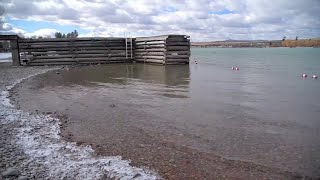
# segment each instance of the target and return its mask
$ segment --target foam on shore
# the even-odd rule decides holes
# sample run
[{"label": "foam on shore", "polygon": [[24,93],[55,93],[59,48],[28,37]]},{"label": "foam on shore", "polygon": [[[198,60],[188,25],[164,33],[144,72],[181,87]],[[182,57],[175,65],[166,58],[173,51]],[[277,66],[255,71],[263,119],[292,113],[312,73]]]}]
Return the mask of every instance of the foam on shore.
[{"label": "foam on shore", "polygon": [[130,166],[130,160],[122,160],[121,156],[96,156],[93,149],[89,146],[79,146],[74,143],[67,142],[61,139],[60,132],[60,120],[49,115],[37,114],[32,114],[16,109],[10,102],[9,97],[9,90],[11,89],[24,80],[33,76],[47,72],[49,70],[45,70],[16,81],[11,85],[6,87],[7,90],[2,91],[0,94],[0,115],[2,124],[13,122],[18,123],[19,127],[17,130],[17,144],[21,146],[26,154],[31,158],[29,159],[45,166],[48,171],[47,179],[100,179],[103,177],[114,177],[118,179],[161,179],[157,173],[146,168],[139,168]]}]

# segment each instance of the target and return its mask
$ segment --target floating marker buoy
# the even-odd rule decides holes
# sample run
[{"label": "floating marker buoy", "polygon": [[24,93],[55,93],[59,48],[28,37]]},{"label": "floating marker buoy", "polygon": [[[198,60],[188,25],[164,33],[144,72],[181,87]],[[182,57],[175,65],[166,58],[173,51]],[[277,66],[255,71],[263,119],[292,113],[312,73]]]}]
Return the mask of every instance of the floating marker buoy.
[{"label": "floating marker buoy", "polygon": [[302,77],[305,78],[307,77],[307,74],[302,74]]},{"label": "floating marker buoy", "polygon": [[237,68],[235,69],[238,71],[241,69]]},{"label": "floating marker buoy", "polygon": [[198,64],[196,60],[195,59],[195,64]]},{"label": "floating marker buoy", "polygon": [[235,67],[232,67],[232,70],[235,70]]},{"label": "floating marker buoy", "polygon": [[317,79],[318,78],[317,75],[313,75],[312,77],[313,79]]}]

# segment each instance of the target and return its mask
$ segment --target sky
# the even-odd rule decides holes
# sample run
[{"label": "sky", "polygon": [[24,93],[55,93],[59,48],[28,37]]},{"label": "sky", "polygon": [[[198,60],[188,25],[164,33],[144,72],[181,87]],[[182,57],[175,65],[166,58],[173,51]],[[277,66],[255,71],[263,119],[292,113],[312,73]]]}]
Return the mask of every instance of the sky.
[{"label": "sky", "polygon": [[53,36],[56,31],[67,33],[77,29],[80,37],[90,37],[94,36],[103,37],[128,37],[147,36],[169,34],[183,34],[191,36],[191,41],[238,40],[276,40],[281,39],[285,36],[289,39],[294,39],[297,35],[300,39],[305,38],[316,38],[320,37],[320,0],[0,0],[0,34],[18,34],[25,37],[38,36]]}]

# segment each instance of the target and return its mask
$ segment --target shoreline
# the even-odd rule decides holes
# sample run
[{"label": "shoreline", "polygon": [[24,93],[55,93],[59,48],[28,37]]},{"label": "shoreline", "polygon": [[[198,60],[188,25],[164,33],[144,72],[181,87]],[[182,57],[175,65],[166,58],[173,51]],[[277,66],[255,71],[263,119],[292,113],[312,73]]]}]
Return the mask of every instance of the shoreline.
[{"label": "shoreline", "polygon": [[148,169],[137,168],[130,166],[130,161],[124,160],[119,156],[111,156],[106,157],[94,155],[94,152],[90,146],[79,146],[72,142],[66,142],[61,139],[60,132],[60,120],[49,115],[39,114],[34,114],[19,110],[12,106],[9,99],[12,95],[10,91],[17,85],[26,79],[35,76],[54,70],[60,69],[62,66],[50,68],[44,67],[35,68],[29,67],[12,68],[9,64],[0,64],[0,68],[4,70],[2,76],[8,76],[4,81],[2,78],[0,87],[1,93],[1,100],[0,109],[1,125],[0,132],[5,135],[0,139],[3,145],[0,149],[2,153],[0,171],[4,175],[13,168],[19,170],[15,177],[21,175],[30,179],[43,179],[70,178],[93,179],[107,179],[118,178],[129,179],[135,177],[138,179],[159,179],[158,175],[154,172]]},{"label": "shoreline", "polygon": [[[288,172],[274,168],[267,167],[243,161],[229,160],[213,154],[201,152],[189,148],[178,146],[173,142],[167,142],[160,138],[155,134],[145,133],[141,131],[137,135],[134,128],[130,127],[125,127],[125,129],[120,129],[121,132],[128,131],[128,137],[133,137],[131,145],[127,143],[119,143],[117,138],[108,139],[108,142],[98,141],[96,143],[94,138],[89,138],[82,132],[82,136],[78,135],[76,129],[72,129],[72,124],[80,123],[75,121],[69,120],[70,116],[66,115],[65,118],[68,120],[61,120],[61,130],[63,138],[69,141],[77,142],[78,145],[92,145],[93,148],[98,156],[120,155],[126,159],[132,159],[132,164],[139,167],[144,166],[150,167],[156,170],[166,179],[173,179],[188,178],[193,179],[209,177],[212,178],[230,178],[228,179],[240,178],[244,179],[251,178],[258,178],[263,179],[270,178],[301,179],[302,177],[294,173]],[[40,79],[54,80],[53,79],[41,76]],[[112,137],[112,134],[108,134],[107,130],[104,135]],[[141,140],[134,137],[143,137]],[[46,111],[40,111],[38,112],[47,113]]]}]

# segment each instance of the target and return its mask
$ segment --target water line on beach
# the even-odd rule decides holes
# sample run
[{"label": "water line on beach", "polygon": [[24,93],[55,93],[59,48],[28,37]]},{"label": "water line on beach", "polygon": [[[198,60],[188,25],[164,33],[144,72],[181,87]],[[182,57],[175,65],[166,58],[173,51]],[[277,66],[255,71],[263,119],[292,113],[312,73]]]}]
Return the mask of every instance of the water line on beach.
[{"label": "water line on beach", "polygon": [[[10,95],[9,91],[24,80],[37,75],[45,73],[50,70],[44,70],[40,72],[15,81],[14,83],[6,87],[6,89],[0,93],[0,116],[5,118],[1,118],[1,124],[9,123],[14,121],[19,124],[16,135],[17,139],[16,143],[22,147],[25,153],[29,156],[31,160],[43,165],[47,167],[48,171],[47,179],[61,179],[65,178],[80,179],[100,179],[106,176],[111,178],[113,177],[121,179],[161,179],[157,173],[147,168],[130,167],[130,160],[122,160],[122,156],[96,156],[93,149],[89,146],[79,146],[74,142],[67,142],[61,139],[60,132],[60,120],[49,115],[37,114],[32,114],[19,110],[10,103],[9,95]],[[52,69],[57,70],[58,68]]]}]

